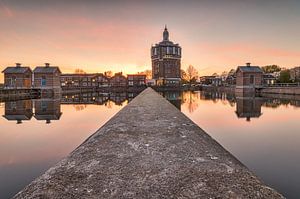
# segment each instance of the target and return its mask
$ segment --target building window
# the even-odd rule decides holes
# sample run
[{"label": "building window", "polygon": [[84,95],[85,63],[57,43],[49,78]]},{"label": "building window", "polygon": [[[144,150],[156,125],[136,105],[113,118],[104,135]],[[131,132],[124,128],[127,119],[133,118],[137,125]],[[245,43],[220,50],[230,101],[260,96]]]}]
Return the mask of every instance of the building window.
[{"label": "building window", "polygon": [[254,75],[250,75],[250,83],[251,85],[254,84]]},{"label": "building window", "polygon": [[44,76],[42,76],[41,81],[41,86],[46,86],[46,77]]}]

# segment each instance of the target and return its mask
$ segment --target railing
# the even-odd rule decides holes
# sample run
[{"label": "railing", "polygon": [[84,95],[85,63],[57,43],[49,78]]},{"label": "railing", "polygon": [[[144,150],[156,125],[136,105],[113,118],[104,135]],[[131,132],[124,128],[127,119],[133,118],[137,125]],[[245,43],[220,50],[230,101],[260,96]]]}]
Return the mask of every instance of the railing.
[{"label": "railing", "polygon": [[267,85],[263,85],[266,87],[300,87],[300,82],[296,82],[298,83],[278,83]]}]

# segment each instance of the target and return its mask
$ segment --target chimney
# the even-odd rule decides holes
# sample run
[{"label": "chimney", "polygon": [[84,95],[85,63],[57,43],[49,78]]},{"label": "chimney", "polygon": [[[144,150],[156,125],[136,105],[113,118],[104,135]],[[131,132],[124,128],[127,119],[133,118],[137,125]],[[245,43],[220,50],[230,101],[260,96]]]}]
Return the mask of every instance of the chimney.
[{"label": "chimney", "polygon": [[246,66],[249,67],[251,66],[251,63],[247,62],[249,63],[246,63]]},{"label": "chimney", "polygon": [[21,63],[16,63],[16,67],[18,68],[21,67]]},{"label": "chimney", "polygon": [[50,66],[50,63],[45,63],[45,66],[46,68]]}]

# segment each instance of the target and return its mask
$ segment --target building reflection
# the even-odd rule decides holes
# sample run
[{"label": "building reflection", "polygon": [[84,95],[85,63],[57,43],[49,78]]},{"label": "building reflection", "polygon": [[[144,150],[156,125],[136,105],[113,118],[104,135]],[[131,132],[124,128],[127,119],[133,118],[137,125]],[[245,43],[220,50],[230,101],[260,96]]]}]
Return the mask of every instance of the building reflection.
[{"label": "building reflection", "polygon": [[166,91],[161,93],[163,96],[164,97],[178,109],[181,110],[181,100],[182,102],[181,98],[182,92],[178,91]]},{"label": "building reflection", "polygon": [[237,97],[236,100],[236,114],[238,118],[246,118],[246,121],[251,121],[251,118],[258,118],[262,115],[261,111],[261,107],[263,103],[263,99],[262,98],[252,97]]},{"label": "building reflection", "polygon": [[38,120],[45,120],[47,124],[51,123],[52,120],[59,120],[62,114],[61,110],[61,106],[60,99],[41,99],[36,101],[34,106],[35,108],[35,113],[34,117]]},{"label": "building reflection", "polygon": [[23,120],[29,120],[32,118],[33,114],[33,105],[32,100],[23,100],[21,101],[15,101],[5,102],[5,109],[3,117],[10,121],[17,121],[17,124],[21,124]]}]

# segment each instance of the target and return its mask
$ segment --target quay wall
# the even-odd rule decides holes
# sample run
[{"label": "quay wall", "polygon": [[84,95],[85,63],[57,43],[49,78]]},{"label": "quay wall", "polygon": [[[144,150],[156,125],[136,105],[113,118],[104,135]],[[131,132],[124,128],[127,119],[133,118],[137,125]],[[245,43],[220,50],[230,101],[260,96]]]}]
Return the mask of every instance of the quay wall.
[{"label": "quay wall", "polygon": [[1,101],[12,100],[24,99],[35,98],[40,97],[40,89],[0,89],[0,99]]},{"label": "quay wall", "polygon": [[214,92],[219,92],[234,93],[235,91],[235,86],[202,86],[202,89],[201,90],[209,92],[213,91]]},{"label": "quay wall", "polygon": [[14,196],[15,199],[50,198],[134,198],[142,199],[147,198],[274,198],[284,198],[278,192],[264,184],[261,180],[252,173],[239,161],[192,121],[151,88],[147,88],[98,130],[66,157],[35,180]]},{"label": "quay wall", "polygon": [[260,91],[259,89],[259,93],[264,94],[279,94],[296,95],[300,95],[300,87],[268,87],[264,88],[263,87]]}]

